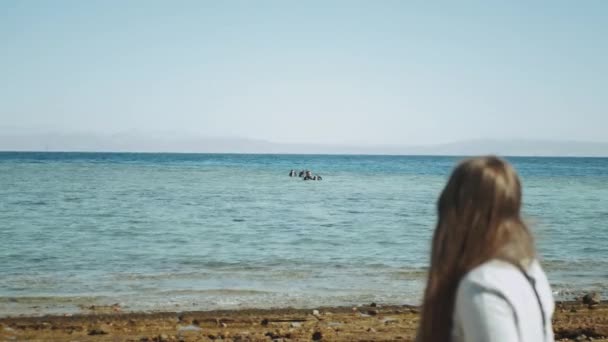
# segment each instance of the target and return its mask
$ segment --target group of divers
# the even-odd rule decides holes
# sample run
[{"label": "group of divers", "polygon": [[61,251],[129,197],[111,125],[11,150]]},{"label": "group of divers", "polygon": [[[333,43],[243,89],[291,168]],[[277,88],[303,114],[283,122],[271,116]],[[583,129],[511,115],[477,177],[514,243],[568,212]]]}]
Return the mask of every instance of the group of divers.
[{"label": "group of divers", "polygon": [[296,177],[296,176],[301,178],[304,180],[318,180],[319,182],[323,178],[319,175],[314,175],[308,170],[303,170],[299,172],[299,173],[292,169],[289,174],[290,177]]}]

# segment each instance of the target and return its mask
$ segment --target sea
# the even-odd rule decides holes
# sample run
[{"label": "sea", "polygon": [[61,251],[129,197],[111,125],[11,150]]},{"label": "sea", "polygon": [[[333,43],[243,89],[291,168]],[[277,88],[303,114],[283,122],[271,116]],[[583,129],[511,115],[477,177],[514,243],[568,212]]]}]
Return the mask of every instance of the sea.
[{"label": "sea", "polygon": [[[170,311],[288,307],[349,306],[374,302],[385,304],[420,304],[429,260],[430,239],[436,222],[436,200],[453,167],[463,157],[413,156],[192,154],[146,153],[69,153],[1,152],[0,157],[0,316],[76,313],[97,306],[117,304],[125,311]],[[524,193],[524,214],[535,235],[541,262],[547,273],[556,299],[572,299],[589,290],[608,296],[608,158],[563,158],[507,157],[522,177]],[[306,181],[289,175],[290,170],[308,169],[322,177],[322,181]]]}]

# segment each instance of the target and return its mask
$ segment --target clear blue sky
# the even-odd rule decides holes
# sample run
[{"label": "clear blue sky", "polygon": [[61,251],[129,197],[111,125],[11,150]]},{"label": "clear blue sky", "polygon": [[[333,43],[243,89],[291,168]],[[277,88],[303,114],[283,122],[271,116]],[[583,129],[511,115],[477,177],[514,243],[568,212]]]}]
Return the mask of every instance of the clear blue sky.
[{"label": "clear blue sky", "polygon": [[482,138],[608,141],[608,1],[446,1],[441,4],[422,1],[51,1],[5,0],[0,3],[0,128],[39,131],[79,132],[107,134],[130,132],[150,134],[161,131],[206,136],[259,138],[279,142],[383,144],[428,144]]}]

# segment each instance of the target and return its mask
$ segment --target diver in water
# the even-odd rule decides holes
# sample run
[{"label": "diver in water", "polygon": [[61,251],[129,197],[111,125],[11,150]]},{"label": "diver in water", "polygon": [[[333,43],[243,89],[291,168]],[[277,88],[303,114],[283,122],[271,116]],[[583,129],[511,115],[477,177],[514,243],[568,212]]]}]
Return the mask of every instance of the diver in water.
[{"label": "diver in water", "polygon": [[313,175],[312,177],[311,171],[306,171],[305,175],[303,179],[304,180],[314,180]]},{"label": "diver in water", "polygon": [[295,177],[297,173],[296,172],[296,171],[292,169],[289,174],[290,177]]},{"label": "diver in water", "polygon": [[300,171],[298,176],[301,177],[303,177],[305,175],[305,171],[303,170],[301,171]]},{"label": "diver in water", "polygon": [[321,181],[322,179],[323,178],[319,175],[317,175],[315,176],[316,180]]}]

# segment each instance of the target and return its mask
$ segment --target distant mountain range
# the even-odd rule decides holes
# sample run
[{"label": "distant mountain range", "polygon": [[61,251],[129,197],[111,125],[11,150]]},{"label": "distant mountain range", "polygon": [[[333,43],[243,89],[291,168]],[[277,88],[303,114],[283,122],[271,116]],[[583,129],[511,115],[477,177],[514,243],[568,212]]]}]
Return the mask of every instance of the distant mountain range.
[{"label": "distant mountain range", "polygon": [[301,144],[278,143],[261,140],[240,138],[213,138],[187,137],[166,134],[155,137],[128,133],[109,135],[42,133],[30,134],[5,133],[0,134],[0,151],[73,151],[92,152],[96,151],[119,152],[155,152],[232,153],[309,154],[377,154],[400,155],[471,155],[492,154],[514,156],[608,156],[608,142],[556,141],[514,140],[473,140],[444,144],[417,146],[379,145]]}]

